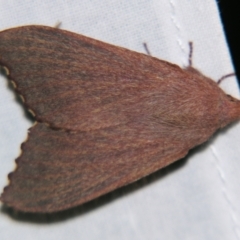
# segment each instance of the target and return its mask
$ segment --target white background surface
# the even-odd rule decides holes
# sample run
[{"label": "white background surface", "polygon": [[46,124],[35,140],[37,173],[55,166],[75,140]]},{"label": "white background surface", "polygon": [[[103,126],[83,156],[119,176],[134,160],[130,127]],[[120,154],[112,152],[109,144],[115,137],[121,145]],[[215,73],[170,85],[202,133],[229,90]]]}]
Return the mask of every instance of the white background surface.
[{"label": "white background surface", "polygon": [[[240,240],[240,234],[240,160],[240,124],[235,124],[216,135],[205,145],[194,150],[185,160],[171,166],[131,186],[110,194],[99,200],[61,215],[51,216],[41,218],[13,213],[0,212],[0,238],[5,240],[18,239],[57,239],[118,240],[133,239],[163,239],[174,240],[178,239],[205,240],[215,239],[222,240]],[[99,1],[95,0],[41,1],[6,1],[0,0],[0,30],[27,24],[35,24],[55,26],[58,21],[62,22],[61,28],[66,29],[134,50],[144,52],[142,43],[146,41],[153,56],[184,66],[188,64],[188,41],[194,41],[193,65],[206,75],[216,80],[223,75],[233,72],[231,62],[223,33],[216,2],[212,0],[112,0]],[[8,87],[6,78],[0,76],[0,186],[1,190],[7,183],[7,174],[15,168],[14,159],[19,155],[21,142],[26,138],[27,130],[32,124],[25,116],[22,106],[15,99],[15,95]],[[238,98],[238,89],[235,78],[230,78],[221,84],[222,88]]]}]

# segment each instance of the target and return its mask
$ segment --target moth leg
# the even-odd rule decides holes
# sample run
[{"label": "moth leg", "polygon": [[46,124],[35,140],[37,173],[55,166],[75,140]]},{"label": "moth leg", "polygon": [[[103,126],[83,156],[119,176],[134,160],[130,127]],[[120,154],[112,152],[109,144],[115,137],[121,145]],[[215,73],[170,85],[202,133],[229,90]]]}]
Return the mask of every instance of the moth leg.
[{"label": "moth leg", "polygon": [[145,50],[147,54],[147,55],[151,56],[151,54],[148,48],[147,43],[144,42],[143,45]]},{"label": "moth leg", "polygon": [[[193,73],[196,72],[196,73],[200,73],[199,71],[192,67],[192,63],[193,49],[193,42],[189,41],[189,52],[188,63],[188,67],[185,69]],[[217,82],[218,85],[224,80],[229,77],[235,76],[237,74],[233,73],[231,73],[229,74],[223,75]]]},{"label": "moth leg", "polygon": [[188,42],[189,46],[189,50],[188,61],[188,66],[186,67],[184,67],[184,69],[192,74],[201,75],[202,75],[200,71],[196,69],[192,66],[192,62],[193,50],[193,42],[191,41]]},{"label": "moth leg", "polygon": [[235,73],[231,73],[229,74],[223,75],[217,82],[218,85],[224,80],[229,77],[236,76],[236,74]]},{"label": "moth leg", "polygon": [[54,26],[54,28],[60,29],[60,28],[62,24],[63,23],[59,21],[58,20]]},{"label": "moth leg", "polygon": [[189,49],[188,64],[188,68],[192,67],[192,63],[193,49],[193,42],[190,41],[189,44]]}]

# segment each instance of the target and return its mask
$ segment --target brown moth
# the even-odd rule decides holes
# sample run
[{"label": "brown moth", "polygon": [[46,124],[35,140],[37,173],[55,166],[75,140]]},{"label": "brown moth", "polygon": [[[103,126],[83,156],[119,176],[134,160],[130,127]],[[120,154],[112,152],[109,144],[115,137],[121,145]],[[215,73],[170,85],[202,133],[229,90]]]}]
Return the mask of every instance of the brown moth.
[{"label": "brown moth", "polygon": [[34,115],[36,123],[30,130],[27,141],[22,144],[22,154],[17,160],[17,170],[9,175],[10,183],[1,196],[2,202],[18,210],[29,212],[54,212],[77,206],[115,189],[135,181],[164,167],[185,156],[190,149],[206,141],[215,131],[240,118],[240,101],[224,93],[215,82],[191,67],[182,69],[178,66],[156,58],[105,43],[80,35],[59,29],[42,26],[25,26],[0,32],[0,64],[6,70],[9,79],[13,81],[17,92],[23,97],[23,103]]}]

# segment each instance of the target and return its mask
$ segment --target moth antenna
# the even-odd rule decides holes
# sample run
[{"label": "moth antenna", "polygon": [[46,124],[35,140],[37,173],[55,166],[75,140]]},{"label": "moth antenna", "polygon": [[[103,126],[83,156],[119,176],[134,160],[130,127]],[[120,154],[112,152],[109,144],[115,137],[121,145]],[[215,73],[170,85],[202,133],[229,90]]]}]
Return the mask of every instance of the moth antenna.
[{"label": "moth antenna", "polygon": [[151,56],[151,54],[148,48],[147,43],[144,42],[143,45],[147,54],[150,56]]},{"label": "moth antenna", "polygon": [[235,73],[231,73],[226,75],[225,75],[220,78],[217,82],[218,85],[224,80],[227,78],[237,75]]},{"label": "moth antenna", "polygon": [[193,42],[190,41],[189,44],[189,52],[188,63],[188,67],[192,67],[192,63],[193,49]]}]

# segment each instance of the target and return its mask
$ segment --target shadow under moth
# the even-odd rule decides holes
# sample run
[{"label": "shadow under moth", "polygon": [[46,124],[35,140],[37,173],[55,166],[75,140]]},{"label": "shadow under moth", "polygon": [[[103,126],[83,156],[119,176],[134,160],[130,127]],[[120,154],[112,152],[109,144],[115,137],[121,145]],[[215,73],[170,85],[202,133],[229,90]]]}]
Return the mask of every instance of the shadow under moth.
[{"label": "shadow under moth", "polygon": [[17,169],[9,175],[10,184],[4,189],[0,200],[7,205],[21,211],[46,213],[59,211],[79,205],[127,184],[131,183],[164,167],[185,156],[190,149],[206,141],[215,131],[240,118],[240,101],[224,93],[214,81],[203,75],[191,66],[183,69],[178,66],[162,60],[60,29],[42,26],[27,26],[10,29],[0,32],[0,64],[5,71],[9,80],[13,81],[16,92],[22,96],[24,106],[31,111],[36,121],[29,131],[28,139],[22,145],[22,154],[16,159]]}]

